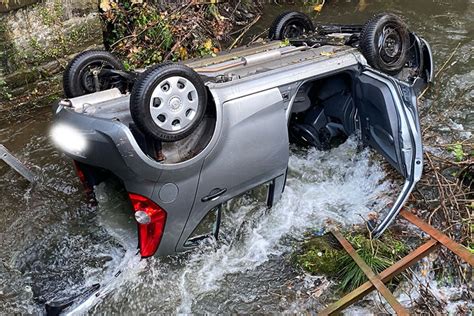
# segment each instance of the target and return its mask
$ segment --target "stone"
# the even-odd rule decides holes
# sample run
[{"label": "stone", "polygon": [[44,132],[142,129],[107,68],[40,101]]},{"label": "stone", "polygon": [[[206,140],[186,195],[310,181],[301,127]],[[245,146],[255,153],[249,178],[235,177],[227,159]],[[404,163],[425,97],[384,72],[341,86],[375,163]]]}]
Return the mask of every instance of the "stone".
[{"label": "stone", "polygon": [[36,69],[27,69],[25,70],[18,71],[16,72],[11,74],[4,77],[4,80],[8,86],[12,89],[18,88],[33,83],[39,79],[40,79],[41,75],[41,73]]},{"label": "stone", "polygon": [[5,2],[0,2],[0,13],[5,13],[24,7],[39,2],[39,0],[11,0],[4,3]]},{"label": "stone", "polygon": [[[44,90],[49,79],[63,71],[69,60],[76,54],[90,47],[97,48],[103,47],[102,26],[98,10],[98,3],[94,0],[58,0],[30,1],[14,0],[7,9],[5,5],[0,5],[0,79],[1,89],[0,94],[22,97],[26,94],[35,95],[34,89]],[[52,84],[51,89],[60,89],[60,84]],[[52,94],[56,91],[48,91]]]}]

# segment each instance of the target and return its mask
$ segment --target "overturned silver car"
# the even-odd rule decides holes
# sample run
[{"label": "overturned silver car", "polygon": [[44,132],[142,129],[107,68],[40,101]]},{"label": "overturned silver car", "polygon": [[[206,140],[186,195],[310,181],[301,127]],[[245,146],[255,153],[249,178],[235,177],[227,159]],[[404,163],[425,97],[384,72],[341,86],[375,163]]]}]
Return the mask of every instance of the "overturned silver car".
[{"label": "overturned silver car", "polygon": [[325,150],[358,131],[363,143],[375,149],[406,179],[403,189],[391,209],[373,231],[376,236],[381,234],[397,215],[422,173],[423,159],[421,133],[417,109],[417,96],[433,78],[433,60],[429,44],[407,28],[400,18],[392,14],[379,14],[363,25],[315,25],[304,13],[286,12],[278,17],[272,25],[267,43],[234,50],[213,58],[186,61],[182,64],[164,63],[145,70],[130,72],[110,53],[102,51],[87,51],[77,56],[69,65],[64,75],[64,87],[67,98],[54,105],[55,120],[51,135],[59,148],[74,160],[79,176],[92,193],[93,187],[111,176],[118,177],[128,193],[138,226],[140,256],[165,255],[193,248],[207,235],[196,234],[203,219],[210,213],[215,214],[213,235],[218,238],[221,204],[258,186],[268,185],[267,203],[269,208],[278,201],[285,187],[290,143]]}]

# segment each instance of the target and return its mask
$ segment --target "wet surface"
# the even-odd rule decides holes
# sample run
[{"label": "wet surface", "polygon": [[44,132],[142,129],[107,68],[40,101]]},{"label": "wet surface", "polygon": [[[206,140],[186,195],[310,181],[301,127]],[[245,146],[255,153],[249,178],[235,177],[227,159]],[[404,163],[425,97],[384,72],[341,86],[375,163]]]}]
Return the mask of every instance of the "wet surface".
[{"label": "wet surface", "polygon": [[[0,310],[12,313],[43,313],[43,302],[53,299],[78,294],[90,285],[111,277],[121,264],[124,268],[115,290],[81,311],[133,313],[142,312],[249,313],[318,310],[328,293],[318,298],[305,294],[319,278],[301,280],[299,290],[291,286],[299,274],[292,266],[290,252],[296,248],[305,231],[320,229],[328,219],[348,225],[361,222],[361,218],[371,210],[383,209],[391,200],[392,183],[385,178],[385,174],[379,164],[370,159],[370,151],[359,149],[354,138],[329,152],[292,150],[288,185],[281,201],[270,211],[266,211],[257,194],[249,194],[226,205],[221,240],[217,243],[210,241],[191,253],[164,258],[154,258],[141,262],[134,257],[136,241],[127,203],[111,184],[99,187],[99,204],[96,208],[86,203],[81,186],[74,173],[71,162],[53,148],[47,135],[52,117],[49,109],[37,109],[0,118],[0,142],[24,161],[39,175],[39,184],[32,186],[0,161],[0,304]],[[451,139],[469,139],[474,125],[474,63],[473,59],[474,3],[470,1],[367,1],[363,9],[357,1],[328,1],[319,15],[313,14],[314,19],[322,23],[362,23],[376,12],[391,11],[403,16],[411,28],[431,42],[438,70],[455,50],[455,55],[439,74],[435,85],[426,95],[426,101],[421,105],[423,130],[436,142],[450,143]],[[254,35],[262,32],[276,15],[284,10],[302,8],[288,5],[282,6],[268,5]]]}]

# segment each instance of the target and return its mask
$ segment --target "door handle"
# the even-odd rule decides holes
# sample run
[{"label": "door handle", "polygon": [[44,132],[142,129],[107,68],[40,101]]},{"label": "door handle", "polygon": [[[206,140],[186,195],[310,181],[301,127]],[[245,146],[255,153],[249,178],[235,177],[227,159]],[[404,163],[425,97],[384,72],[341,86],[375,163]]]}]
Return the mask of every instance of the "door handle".
[{"label": "door handle", "polygon": [[212,190],[209,195],[206,196],[201,199],[202,202],[206,202],[214,200],[221,196],[223,194],[227,192],[227,190],[226,188],[220,189],[221,188],[216,188]]}]

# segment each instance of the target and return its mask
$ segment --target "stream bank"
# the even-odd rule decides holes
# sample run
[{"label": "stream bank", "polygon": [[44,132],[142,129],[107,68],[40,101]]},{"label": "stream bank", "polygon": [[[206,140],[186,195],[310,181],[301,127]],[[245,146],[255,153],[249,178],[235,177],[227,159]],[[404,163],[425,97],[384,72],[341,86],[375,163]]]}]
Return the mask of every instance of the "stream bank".
[{"label": "stream bank", "polygon": [[[0,112],[10,111],[15,108],[50,104],[62,96],[62,74],[67,64],[76,54],[88,49],[108,49],[121,58],[127,68],[143,67],[169,60],[174,61],[203,56],[211,56],[222,50],[221,42],[229,40],[233,31],[251,22],[261,11],[260,2],[232,0],[217,4],[196,4],[192,2],[173,2],[137,1],[129,0],[123,1],[103,0],[99,3],[94,0],[49,0],[43,1],[17,0],[13,1],[2,0],[0,4]],[[6,6],[3,1],[11,5]]]},{"label": "stream bank", "polygon": [[62,72],[70,59],[76,54],[86,49],[103,47],[102,28],[96,1],[90,0],[71,1],[67,0],[23,1],[7,1],[10,5],[6,7],[3,0],[0,12],[0,113],[18,107],[30,107],[34,104],[50,104],[62,94],[61,90]]},{"label": "stream bank", "polygon": [[[369,151],[360,151],[356,141],[352,140],[329,152],[307,151],[292,151],[288,187],[282,201],[268,213],[256,194],[250,194],[226,206],[222,239],[219,243],[209,243],[189,254],[150,259],[145,266],[131,262],[119,288],[90,309],[90,313],[279,313],[284,312],[301,313],[318,311],[337,298],[331,288],[332,280],[322,275],[307,275],[293,265],[292,255],[305,239],[305,232],[320,229],[328,218],[348,226],[364,223],[359,215],[387,208],[398,188],[397,178],[383,163],[372,158]],[[0,309],[13,313],[42,314],[45,300],[78,293],[88,286],[107,278],[135,246],[117,236],[107,215],[127,213],[126,207],[119,203],[121,197],[111,188],[101,187],[100,204],[96,209],[84,202],[81,185],[75,176],[70,161],[52,147],[47,136],[52,118],[49,108],[29,109],[16,112],[10,111],[0,118],[0,141],[40,174],[40,186],[31,187],[5,165],[0,165],[0,205],[4,211],[0,223]],[[415,1],[401,0],[392,2],[382,1],[367,1],[364,11],[358,11],[359,1],[328,1],[320,14],[311,13],[313,19],[324,22],[361,23],[376,12],[390,10],[402,15],[409,25],[432,44],[438,71],[446,64],[438,74],[435,83],[420,102],[422,128],[424,132],[425,151],[431,159],[425,158],[425,173],[406,207],[416,209],[420,216],[468,247],[472,236],[472,189],[472,185],[461,184],[453,174],[472,165],[472,154],[474,61],[472,52],[474,31],[472,23],[474,11],[472,1]],[[439,252],[420,264],[410,280],[398,293],[408,303],[419,302],[412,311],[425,314],[434,311],[454,311],[472,298],[472,289],[466,291],[464,285],[469,284],[458,273],[460,264],[447,252]],[[265,13],[246,35],[245,41],[265,31],[274,17],[282,11],[292,9],[304,10],[308,7],[285,4],[284,6],[266,5],[263,9]],[[349,309],[345,313],[384,313],[384,306],[375,294]],[[452,189],[458,196],[458,200],[450,199]],[[473,276],[465,269],[467,281]],[[449,302],[443,305],[443,296]],[[437,281],[436,273],[442,273]]]}]

